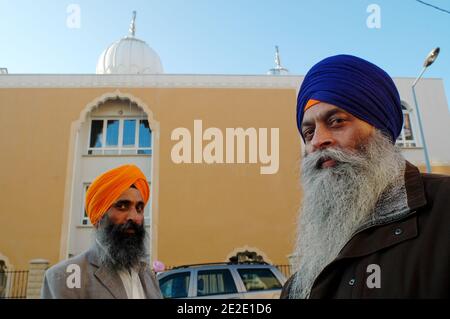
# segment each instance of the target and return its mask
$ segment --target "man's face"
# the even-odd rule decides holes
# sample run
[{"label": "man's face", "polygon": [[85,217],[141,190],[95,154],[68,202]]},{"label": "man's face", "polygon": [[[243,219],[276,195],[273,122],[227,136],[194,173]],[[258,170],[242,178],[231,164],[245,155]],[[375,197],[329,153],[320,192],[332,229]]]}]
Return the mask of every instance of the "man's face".
[{"label": "man's face", "polygon": [[100,257],[103,262],[115,269],[130,269],[138,265],[141,258],[145,256],[145,244],[146,232],[143,224],[144,218],[144,202],[140,193],[136,188],[129,188],[121,194],[121,196],[113,203],[97,226],[97,238],[106,251],[101,253]]},{"label": "man's face", "polygon": [[[109,219],[113,224],[118,225],[122,225],[130,221],[131,221],[138,225],[142,225],[144,218],[144,209],[145,205],[142,197],[138,189],[133,188],[129,188],[121,194],[121,195],[113,204],[108,210],[107,212]],[[134,233],[134,229],[128,229],[127,232]]]},{"label": "man's face", "polygon": [[[366,140],[373,134],[374,127],[336,106],[326,103],[321,102],[307,110],[304,115],[302,126],[302,134],[305,140],[306,155],[310,154],[316,151],[330,147],[336,147],[345,150],[352,151],[357,150],[361,143]],[[336,165],[335,161],[331,159],[321,163],[321,168],[332,167]]]}]

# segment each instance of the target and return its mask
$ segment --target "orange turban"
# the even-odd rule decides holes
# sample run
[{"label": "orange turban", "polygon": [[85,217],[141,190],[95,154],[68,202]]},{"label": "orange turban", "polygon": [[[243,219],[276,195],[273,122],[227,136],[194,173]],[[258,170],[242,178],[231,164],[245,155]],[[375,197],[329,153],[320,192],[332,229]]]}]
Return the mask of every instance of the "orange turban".
[{"label": "orange turban", "polygon": [[144,203],[147,204],[150,195],[148,183],[145,176],[137,166],[133,165],[124,165],[106,172],[95,179],[89,187],[86,194],[85,207],[87,214],[92,224],[95,225],[99,221],[114,202],[119,198],[122,193],[133,185],[139,190],[144,200]]},{"label": "orange turban", "polygon": [[310,99],[305,106],[304,111],[305,112],[310,108],[315,105],[321,103],[321,101],[312,99]]}]

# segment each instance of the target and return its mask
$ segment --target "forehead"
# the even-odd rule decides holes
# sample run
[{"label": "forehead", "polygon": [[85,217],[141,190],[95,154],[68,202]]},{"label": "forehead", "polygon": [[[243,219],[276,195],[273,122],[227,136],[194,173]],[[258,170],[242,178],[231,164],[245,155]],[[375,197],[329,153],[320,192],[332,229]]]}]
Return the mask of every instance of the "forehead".
[{"label": "forehead", "polygon": [[333,114],[339,113],[343,113],[349,116],[353,116],[351,114],[340,108],[334,105],[322,102],[308,109],[304,114],[302,125],[307,125],[312,123],[318,120],[321,120]]},{"label": "forehead", "polygon": [[144,201],[143,200],[142,196],[139,190],[134,188],[130,188],[126,190],[118,197],[117,201],[120,200],[127,200],[136,202],[140,201]]}]

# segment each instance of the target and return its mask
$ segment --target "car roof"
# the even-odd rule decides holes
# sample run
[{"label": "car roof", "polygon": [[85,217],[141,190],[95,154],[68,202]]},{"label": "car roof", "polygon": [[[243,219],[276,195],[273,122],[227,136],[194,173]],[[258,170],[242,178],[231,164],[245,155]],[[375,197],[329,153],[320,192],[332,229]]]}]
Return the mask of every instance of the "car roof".
[{"label": "car roof", "polygon": [[272,266],[265,262],[220,262],[216,263],[210,263],[192,264],[177,266],[172,268],[174,271],[174,269],[193,268],[214,267],[229,268],[227,267],[234,266],[261,266],[263,267]]},{"label": "car roof", "polygon": [[265,263],[209,263],[207,264],[201,264],[185,265],[172,268],[160,273],[158,273],[158,277],[166,277],[166,275],[177,273],[188,272],[195,270],[203,270],[226,269],[231,269],[229,268],[240,269],[270,269],[279,270],[273,265]]}]

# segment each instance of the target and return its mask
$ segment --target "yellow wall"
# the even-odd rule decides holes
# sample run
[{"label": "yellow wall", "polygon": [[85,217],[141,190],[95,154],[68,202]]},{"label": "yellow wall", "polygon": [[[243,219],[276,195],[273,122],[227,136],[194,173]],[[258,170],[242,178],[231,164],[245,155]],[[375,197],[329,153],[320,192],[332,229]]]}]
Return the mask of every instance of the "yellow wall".
[{"label": "yellow wall", "polygon": [[[434,164],[431,168],[432,173],[435,174],[439,174],[450,175],[450,166],[434,166]],[[418,167],[420,171],[425,173],[426,171],[426,166],[424,165],[419,165]]]},{"label": "yellow wall", "polygon": [[[168,265],[203,262],[223,261],[230,252],[239,247],[247,246],[259,248],[275,263],[288,263],[286,258],[292,248],[298,204],[301,196],[298,184],[298,166],[301,148],[295,124],[295,91],[279,89],[120,89],[124,93],[128,93],[140,99],[149,106],[161,129],[160,142],[158,258]],[[0,89],[0,162],[2,166],[0,192],[3,206],[0,210],[0,253],[7,256],[16,269],[26,268],[29,260],[35,258],[49,259],[52,264],[58,261],[61,235],[71,124],[76,121],[87,104],[104,94],[117,89]],[[188,127],[192,132],[194,119],[202,119],[204,129],[214,126],[224,130],[228,127],[280,128],[280,169],[275,175],[260,175],[260,164],[173,164],[169,153],[175,142],[170,139],[171,131],[178,127]]]}]

